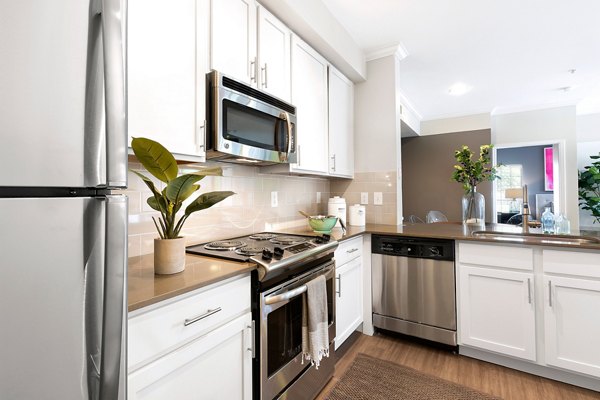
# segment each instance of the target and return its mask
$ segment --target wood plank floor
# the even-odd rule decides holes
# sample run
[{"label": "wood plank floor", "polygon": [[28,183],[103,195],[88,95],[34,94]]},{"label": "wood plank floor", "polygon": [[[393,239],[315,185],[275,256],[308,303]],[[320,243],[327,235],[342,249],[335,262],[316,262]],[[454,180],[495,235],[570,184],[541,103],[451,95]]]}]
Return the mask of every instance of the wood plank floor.
[{"label": "wood plank floor", "polygon": [[361,334],[359,338],[337,362],[334,376],[317,398],[317,400],[324,400],[329,392],[350,365],[358,353],[364,353],[374,357],[400,364],[484,392],[501,397],[506,400],[600,400],[600,393],[521,372],[493,364],[458,355],[446,350],[439,349],[418,343],[402,338],[378,334],[372,337]]}]

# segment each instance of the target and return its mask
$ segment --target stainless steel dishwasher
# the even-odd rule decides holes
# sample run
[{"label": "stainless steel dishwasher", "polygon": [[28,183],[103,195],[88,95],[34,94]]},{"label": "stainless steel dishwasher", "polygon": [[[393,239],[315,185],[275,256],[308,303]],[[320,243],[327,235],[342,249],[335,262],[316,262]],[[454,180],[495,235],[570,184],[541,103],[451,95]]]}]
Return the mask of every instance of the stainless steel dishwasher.
[{"label": "stainless steel dishwasher", "polygon": [[449,345],[456,346],[456,308],[454,252],[454,241],[450,240],[392,236],[372,235],[372,279],[373,323],[375,327],[397,332]]}]

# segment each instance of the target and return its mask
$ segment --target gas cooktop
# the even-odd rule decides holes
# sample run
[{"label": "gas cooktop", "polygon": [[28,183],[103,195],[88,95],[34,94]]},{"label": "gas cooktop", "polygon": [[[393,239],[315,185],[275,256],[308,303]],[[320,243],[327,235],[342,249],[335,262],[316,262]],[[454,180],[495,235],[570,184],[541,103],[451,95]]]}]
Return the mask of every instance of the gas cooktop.
[{"label": "gas cooktop", "polygon": [[288,270],[297,264],[301,264],[307,261],[333,252],[337,246],[337,242],[331,239],[329,235],[315,236],[286,234],[280,233],[264,232],[240,237],[190,246],[185,249],[187,253],[242,262],[255,262],[259,268],[259,275],[261,280],[266,277],[274,274],[283,269]]}]

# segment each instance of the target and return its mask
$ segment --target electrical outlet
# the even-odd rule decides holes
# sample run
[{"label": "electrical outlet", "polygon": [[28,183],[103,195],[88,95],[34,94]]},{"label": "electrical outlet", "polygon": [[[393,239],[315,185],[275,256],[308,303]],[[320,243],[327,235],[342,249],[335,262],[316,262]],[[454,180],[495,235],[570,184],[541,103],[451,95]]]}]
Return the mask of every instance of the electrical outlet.
[{"label": "electrical outlet", "polygon": [[363,205],[368,205],[369,203],[369,199],[368,192],[361,192],[361,198],[360,203]]},{"label": "electrical outlet", "polygon": [[272,191],[271,194],[271,207],[277,207],[278,205],[278,192],[276,191]]},{"label": "electrical outlet", "polygon": [[374,192],[374,205],[382,205],[383,203],[383,199],[382,192]]},{"label": "electrical outlet", "polygon": [[321,192],[317,192],[316,195],[316,203],[320,204],[322,200]]}]

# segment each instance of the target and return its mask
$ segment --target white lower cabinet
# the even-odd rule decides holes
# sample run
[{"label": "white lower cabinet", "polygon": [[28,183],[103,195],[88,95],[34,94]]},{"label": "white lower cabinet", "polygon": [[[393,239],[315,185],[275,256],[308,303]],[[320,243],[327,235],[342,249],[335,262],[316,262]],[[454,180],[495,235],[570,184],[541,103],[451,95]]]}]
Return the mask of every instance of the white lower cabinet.
[{"label": "white lower cabinet", "polygon": [[465,344],[527,360],[535,361],[536,357],[535,324],[535,309],[533,301],[533,273],[461,265],[460,270],[460,322],[462,343]]},{"label": "white lower cabinet", "polygon": [[340,263],[336,266],[336,288],[335,292],[336,298],[336,328],[335,349],[337,350],[340,346],[360,325],[363,321],[363,299],[362,295],[363,291],[362,260],[362,237],[358,237],[341,243],[335,253],[336,263]]},{"label": "white lower cabinet", "polygon": [[539,246],[516,246],[481,244],[461,242],[458,246],[458,262],[459,274],[458,285],[459,343],[460,353],[595,390],[600,390],[600,313],[600,252],[582,249],[562,249]]},{"label": "white lower cabinet", "polygon": [[252,360],[254,351],[252,319],[250,309],[250,276],[246,275],[220,282],[131,313],[128,323],[128,400],[172,399],[183,400],[191,399],[252,399]]},{"label": "white lower cabinet", "polygon": [[158,400],[171,399],[184,400],[191,399],[252,399],[252,351],[251,313],[247,313],[157,360],[129,375],[128,388],[128,400],[139,399]]}]

